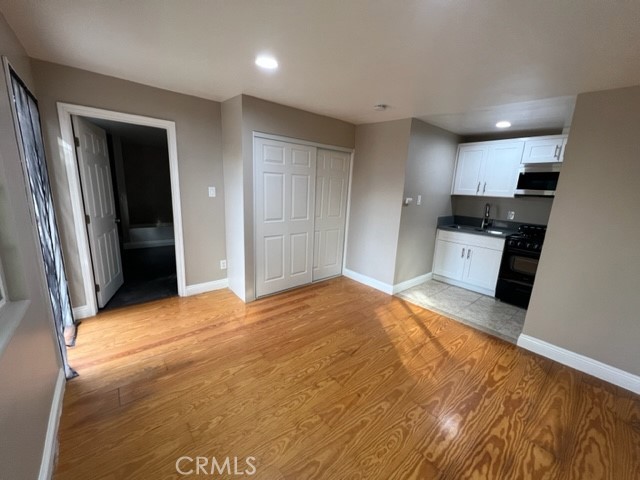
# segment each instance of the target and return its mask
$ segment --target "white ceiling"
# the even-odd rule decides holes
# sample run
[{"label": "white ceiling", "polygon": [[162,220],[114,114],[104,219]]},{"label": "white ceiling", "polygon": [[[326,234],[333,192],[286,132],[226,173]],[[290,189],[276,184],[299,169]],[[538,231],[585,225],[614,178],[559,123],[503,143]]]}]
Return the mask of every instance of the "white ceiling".
[{"label": "white ceiling", "polygon": [[[567,0],[243,0],[113,0],[89,1],[67,0],[0,0],[1,10],[31,56],[171,90],[220,101],[242,93],[358,123],[413,117],[431,120],[460,133],[490,132],[501,110],[518,116],[511,121],[518,130],[568,124],[574,96],[581,92],[640,84],[640,0]],[[271,52],[280,60],[280,70],[270,75],[258,70],[253,63],[256,54]],[[385,112],[375,112],[372,107],[379,102],[390,105]]]}]

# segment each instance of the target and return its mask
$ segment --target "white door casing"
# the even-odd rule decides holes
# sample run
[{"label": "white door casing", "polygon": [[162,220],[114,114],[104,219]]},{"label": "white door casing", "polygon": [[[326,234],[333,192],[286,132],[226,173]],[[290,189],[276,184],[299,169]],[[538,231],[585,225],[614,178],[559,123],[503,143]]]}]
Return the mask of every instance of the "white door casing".
[{"label": "white door casing", "polygon": [[191,293],[187,292],[183,232],[177,145],[176,123],[172,121],[72,104],[57,101],[57,106],[60,129],[60,156],[53,156],[53,161],[66,172],[71,203],[71,216],[73,220],[73,235],[77,244],[85,303],[86,304],[73,306],[74,318],[85,318],[95,315],[98,311],[95,293],[94,275],[86,226],[81,184],[74,143],[72,120],[73,115],[153,127],[165,130],[167,135],[175,244],[178,294],[183,297]]},{"label": "white door casing", "polygon": [[256,264],[256,297],[263,296],[312,282],[315,188],[316,156],[317,151],[315,147],[256,137],[254,141],[254,173]]},{"label": "white door casing", "polygon": [[313,252],[313,282],[341,274],[343,258],[350,164],[350,153],[319,149],[317,153],[314,247]]},{"label": "white door casing", "polygon": [[96,294],[99,308],[103,308],[124,281],[122,269],[113,190],[107,145],[106,132],[81,117],[72,116],[74,133],[79,142],[76,149],[82,186],[82,191],[95,281],[97,288]]}]

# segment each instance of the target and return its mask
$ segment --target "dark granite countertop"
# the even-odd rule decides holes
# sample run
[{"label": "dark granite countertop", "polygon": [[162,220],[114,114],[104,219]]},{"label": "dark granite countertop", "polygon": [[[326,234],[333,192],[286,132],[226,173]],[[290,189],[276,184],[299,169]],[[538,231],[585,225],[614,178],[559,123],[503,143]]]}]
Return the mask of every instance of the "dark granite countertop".
[{"label": "dark granite countertop", "polygon": [[498,238],[505,238],[506,236],[517,232],[518,227],[520,224],[516,222],[493,220],[491,226],[481,229],[482,218],[459,216],[438,217],[438,229],[463,233],[467,233]]}]

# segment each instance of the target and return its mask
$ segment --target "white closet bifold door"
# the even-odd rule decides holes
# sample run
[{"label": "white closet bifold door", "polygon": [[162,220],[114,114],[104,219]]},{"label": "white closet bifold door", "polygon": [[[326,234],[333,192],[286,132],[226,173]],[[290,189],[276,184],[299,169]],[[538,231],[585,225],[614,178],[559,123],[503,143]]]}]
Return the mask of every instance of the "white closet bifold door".
[{"label": "white closet bifold door", "polygon": [[318,153],[317,164],[315,214],[314,251],[313,276],[314,281],[340,275],[342,271],[347,203],[349,172],[350,174],[350,153],[319,149]]},{"label": "white closet bifold door", "polygon": [[316,147],[307,146],[256,137],[254,141],[254,172],[256,264],[256,296],[262,296],[306,284],[312,281],[316,170]]}]

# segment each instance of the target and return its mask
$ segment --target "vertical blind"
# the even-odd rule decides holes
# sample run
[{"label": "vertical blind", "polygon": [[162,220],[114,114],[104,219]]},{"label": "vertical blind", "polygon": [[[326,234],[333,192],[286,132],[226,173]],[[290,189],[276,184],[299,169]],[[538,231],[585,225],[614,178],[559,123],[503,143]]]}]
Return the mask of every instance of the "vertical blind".
[{"label": "vertical blind", "polygon": [[67,379],[78,375],[68,364],[64,332],[66,328],[74,328],[74,321],[60,243],[46,162],[38,108],[36,100],[13,70],[10,70],[11,84],[20,138],[29,188],[31,194],[38,235],[42,252],[47,286],[59,345]]}]

